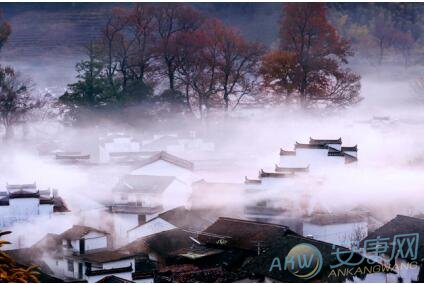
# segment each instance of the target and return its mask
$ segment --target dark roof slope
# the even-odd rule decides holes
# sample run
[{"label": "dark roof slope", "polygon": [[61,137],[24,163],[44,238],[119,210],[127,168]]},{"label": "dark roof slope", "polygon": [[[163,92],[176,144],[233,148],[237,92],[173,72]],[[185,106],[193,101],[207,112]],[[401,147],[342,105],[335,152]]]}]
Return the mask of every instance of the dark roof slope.
[{"label": "dark roof slope", "polygon": [[159,215],[159,217],[175,226],[179,228],[184,229],[195,231],[202,231],[212,223],[203,218],[198,214],[194,211],[188,210],[183,206],[182,206],[167,211]]},{"label": "dark roof slope", "polygon": [[337,139],[314,139],[310,137],[309,144],[321,145],[334,144],[342,144],[342,140],[341,137]]},{"label": "dark roof slope", "polygon": [[137,167],[138,168],[148,165],[155,162],[159,160],[162,160],[168,162],[177,166],[191,170],[195,169],[194,168],[194,164],[190,161],[181,158],[174,155],[168,153],[164,151],[161,151],[156,154],[150,157],[145,159],[138,164]]},{"label": "dark roof slope", "polygon": [[78,240],[80,239],[90,232],[96,232],[104,234],[108,234],[107,232],[96,229],[91,227],[79,225],[74,225],[73,227],[67,230],[60,235],[60,236],[62,239],[71,240]]},{"label": "dark roof slope", "polygon": [[133,255],[126,253],[123,252],[119,250],[105,250],[103,251],[99,251],[90,253],[86,253],[82,255],[81,256],[82,259],[88,262],[93,263],[106,263],[108,262],[121,260],[133,257]]},{"label": "dark roof slope", "polygon": [[176,256],[182,249],[186,248],[190,248],[196,244],[190,237],[195,235],[185,231],[177,228],[170,230],[161,232],[142,238],[140,238],[126,245],[119,250],[121,251],[133,254],[137,254],[144,253],[153,252],[166,259],[167,258]]},{"label": "dark roof slope", "polygon": [[256,250],[259,243],[263,245],[274,240],[275,238],[284,236],[288,234],[296,234],[285,226],[280,225],[244,220],[221,217],[199,235],[199,240],[205,243],[215,245],[233,247],[241,249]]}]

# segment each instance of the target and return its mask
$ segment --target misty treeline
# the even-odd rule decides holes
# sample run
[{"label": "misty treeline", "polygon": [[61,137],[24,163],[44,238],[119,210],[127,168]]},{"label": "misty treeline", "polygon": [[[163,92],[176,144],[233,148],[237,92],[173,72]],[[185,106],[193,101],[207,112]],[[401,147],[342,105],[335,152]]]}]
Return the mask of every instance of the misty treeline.
[{"label": "misty treeline", "polygon": [[[1,121],[6,131],[7,137],[12,135],[12,126],[25,120],[34,108],[42,107],[57,110],[56,115],[61,121],[76,123],[92,120],[93,114],[109,117],[130,107],[138,107],[140,115],[159,116],[178,113],[203,118],[213,111],[218,114],[230,111],[241,105],[259,106],[283,104],[292,104],[304,109],[342,108],[360,103],[360,76],[347,67],[352,57],[377,50],[373,58],[380,64],[388,60],[388,55],[392,53],[407,66],[414,63],[419,49],[422,45],[420,21],[408,5],[380,6],[354,5],[355,9],[346,4],[302,3],[289,3],[282,5],[281,19],[278,24],[279,34],[273,47],[267,47],[260,43],[249,40],[236,28],[195,8],[191,5],[179,3],[164,3],[156,4],[140,3],[128,8],[116,8],[111,10],[97,38],[85,46],[85,59],[76,65],[77,81],[69,84],[66,92],[59,97],[42,102],[33,100],[28,83],[11,67],[0,67],[0,107]],[[4,22],[0,34],[3,45],[11,31],[11,26]]]},{"label": "misty treeline", "polygon": [[254,104],[274,104],[278,102],[295,102],[305,108],[313,107],[319,104],[327,106],[346,106],[359,101],[359,76],[341,67],[347,63],[347,58],[353,54],[347,41],[343,40],[327,20],[324,4],[289,4],[284,7],[280,38],[281,45],[275,50],[268,49],[260,43],[247,40],[239,30],[188,5],[187,4],[137,4],[133,9],[113,9],[98,39],[86,46],[86,59],[77,65],[78,82],[69,85],[69,89],[59,100],[69,108],[69,113],[75,120],[87,110],[119,108],[123,106],[144,104],[165,111],[191,113],[203,118],[213,109],[228,111],[234,109],[244,100]]},{"label": "misty treeline", "polygon": [[420,3],[328,3],[329,19],[336,28],[341,36],[350,41],[353,49],[356,53],[356,58],[360,59],[364,59],[373,65],[390,64],[400,64],[406,67],[414,65],[421,65],[424,61],[424,52],[423,48],[424,40],[424,19],[422,16],[424,12],[424,6]]}]

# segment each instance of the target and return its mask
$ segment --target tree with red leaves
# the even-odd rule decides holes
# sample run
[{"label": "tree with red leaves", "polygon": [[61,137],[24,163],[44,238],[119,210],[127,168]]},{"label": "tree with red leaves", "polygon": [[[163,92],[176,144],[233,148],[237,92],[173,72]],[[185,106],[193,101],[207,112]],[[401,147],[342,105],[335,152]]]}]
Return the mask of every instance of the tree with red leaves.
[{"label": "tree with red leaves", "polygon": [[340,37],[334,27],[327,21],[324,3],[288,3],[284,8],[284,15],[280,32],[281,42],[280,49],[269,53],[264,56],[261,70],[264,80],[265,86],[269,87],[275,91],[284,93],[289,97],[296,96],[302,107],[306,108],[318,104],[345,106],[359,101],[360,77],[348,69],[341,69],[342,65],[347,64],[347,58],[352,55],[348,42]]},{"label": "tree with red leaves", "polygon": [[187,105],[191,110],[190,97],[190,89],[194,94],[201,115],[211,107],[209,106],[222,107],[223,105],[227,112],[231,103],[236,108],[242,97],[253,90],[256,77],[257,66],[262,54],[262,48],[259,44],[247,42],[236,29],[228,26],[216,19],[211,19],[206,21],[197,31],[184,33],[179,36],[176,42],[178,58],[177,63],[178,67],[177,78],[185,88],[185,96]]},{"label": "tree with red leaves", "polygon": [[165,70],[165,73],[168,78],[170,91],[174,93],[176,91],[175,84],[175,73],[178,67],[177,65],[176,42],[178,37],[181,33],[194,32],[201,26],[203,19],[200,13],[195,9],[190,6],[177,3],[163,3],[155,6],[153,13],[155,24],[157,37],[156,46],[157,55],[161,60]]}]

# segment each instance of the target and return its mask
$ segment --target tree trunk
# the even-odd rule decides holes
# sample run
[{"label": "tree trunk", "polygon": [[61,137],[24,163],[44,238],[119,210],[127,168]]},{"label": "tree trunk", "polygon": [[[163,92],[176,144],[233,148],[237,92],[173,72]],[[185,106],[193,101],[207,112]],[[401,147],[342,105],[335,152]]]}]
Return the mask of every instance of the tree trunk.
[{"label": "tree trunk", "polygon": [[172,65],[171,63],[167,63],[168,74],[169,82],[169,86],[170,90],[175,91],[175,80],[174,71],[172,67]]},{"label": "tree trunk", "polygon": [[226,88],[224,88],[224,98],[223,96],[225,105],[225,111],[228,112],[229,106],[229,96],[228,92]]},{"label": "tree trunk", "polygon": [[189,111],[192,112],[191,103],[190,105],[189,89],[189,85],[187,82],[185,85],[185,90],[186,104]]},{"label": "tree trunk", "polygon": [[384,43],[381,39],[380,41],[379,46],[380,51],[379,58],[379,65],[381,65],[383,61],[384,51]]},{"label": "tree trunk", "polygon": [[4,140],[7,141],[13,138],[14,134],[13,127],[11,125],[7,125],[6,127],[5,125],[5,131]]}]

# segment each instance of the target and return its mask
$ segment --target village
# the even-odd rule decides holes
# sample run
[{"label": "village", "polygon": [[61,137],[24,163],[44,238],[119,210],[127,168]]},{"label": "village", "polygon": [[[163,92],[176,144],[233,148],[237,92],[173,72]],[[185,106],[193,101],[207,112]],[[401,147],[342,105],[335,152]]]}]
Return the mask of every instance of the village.
[{"label": "village", "polygon": [[[396,246],[390,241],[390,250],[383,251],[376,242],[372,250],[363,244],[384,237],[393,240],[397,235],[420,234],[424,229],[424,218],[400,215],[389,221],[381,220],[363,206],[344,212],[333,212],[308,195],[308,184],[319,185],[331,171],[350,171],[360,166],[360,145],[344,145],[342,137],[327,139],[311,138],[307,141],[294,141],[293,148],[275,149],[275,163],[265,164],[253,174],[246,166],[246,176],[236,175],[232,180],[223,178],[220,172],[226,172],[228,177],[227,157],[216,157],[214,143],[197,137],[195,132],[189,132],[185,137],[176,135],[155,135],[142,142],[126,133],[111,133],[99,138],[97,151],[77,151],[56,143],[40,143],[37,147],[39,156],[60,166],[88,170],[109,166],[120,168],[116,183],[110,185],[108,198],[101,199],[102,206],[96,209],[97,215],[93,215],[92,210],[73,212],[59,189],[41,188],[36,183],[7,183],[0,193],[1,229],[14,231],[15,226],[43,220],[60,223],[70,216],[77,216],[67,228],[59,233],[43,231],[43,236],[35,240],[32,234],[15,236],[6,252],[22,267],[36,265],[42,282],[98,282],[103,283],[128,282],[303,282],[305,278],[299,277],[276,264],[275,260],[283,259],[292,246],[309,243],[320,250],[323,260],[322,269],[311,279],[324,282],[344,281],[363,282],[403,282],[420,281],[422,274],[421,264],[423,243],[420,238],[414,239],[418,249],[415,253],[393,255]],[[340,256],[334,253],[336,247],[352,253],[351,257],[355,262],[343,262],[339,268]],[[342,268],[361,272],[356,274],[340,272]],[[194,161],[181,157],[190,152]],[[246,165],[246,160],[233,161]],[[335,264],[339,271],[332,269]]]},{"label": "village", "polygon": [[424,283],[424,68],[424,7],[423,3],[251,2],[57,2],[18,2],[0,3],[0,283],[312,283]]}]

